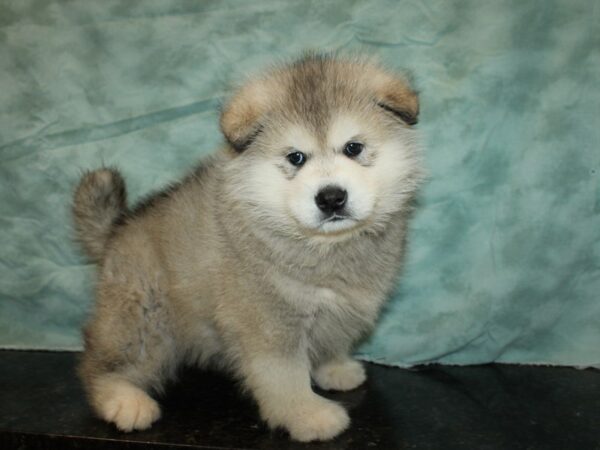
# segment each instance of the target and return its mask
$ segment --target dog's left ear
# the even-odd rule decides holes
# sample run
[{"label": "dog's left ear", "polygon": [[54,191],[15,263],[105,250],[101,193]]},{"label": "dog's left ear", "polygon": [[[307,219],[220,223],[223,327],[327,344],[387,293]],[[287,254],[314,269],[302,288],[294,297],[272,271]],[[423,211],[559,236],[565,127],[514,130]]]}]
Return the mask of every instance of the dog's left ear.
[{"label": "dog's left ear", "polygon": [[273,96],[275,93],[271,87],[273,84],[269,78],[262,78],[249,81],[239,90],[234,95],[225,105],[221,113],[220,124],[221,129],[225,137],[230,144],[237,152],[241,153],[251,144],[261,131],[261,124],[260,119],[268,112]]},{"label": "dog's left ear", "polygon": [[375,90],[377,105],[396,116],[408,125],[414,125],[418,123],[419,107],[418,93],[411,87],[407,79],[385,72],[380,72],[371,78],[371,82]]}]

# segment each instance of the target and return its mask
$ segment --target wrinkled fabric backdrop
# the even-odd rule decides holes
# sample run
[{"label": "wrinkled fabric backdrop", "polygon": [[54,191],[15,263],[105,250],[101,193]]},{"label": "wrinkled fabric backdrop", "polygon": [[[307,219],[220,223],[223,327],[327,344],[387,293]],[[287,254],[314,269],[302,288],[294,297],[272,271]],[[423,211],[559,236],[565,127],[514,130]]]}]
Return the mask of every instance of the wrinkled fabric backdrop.
[{"label": "wrinkled fabric backdrop", "polygon": [[71,191],[83,170],[113,164],[124,170],[133,200],[178,178],[196,161],[222,143],[217,124],[219,107],[231,84],[277,60],[297,56],[305,49],[360,52],[379,56],[388,66],[412,69],[422,98],[421,124],[429,176],[414,223],[406,269],[373,337],[357,351],[363,359],[403,366],[433,362],[469,364],[493,361],[589,366],[600,364],[600,89],[600,2],[567,0],[355,1],[91,1],[1,0],[0,11],[0,347],[9,348],[81,349],[80,327],[91,307],[94,272],[71,240],[70,205]]}]

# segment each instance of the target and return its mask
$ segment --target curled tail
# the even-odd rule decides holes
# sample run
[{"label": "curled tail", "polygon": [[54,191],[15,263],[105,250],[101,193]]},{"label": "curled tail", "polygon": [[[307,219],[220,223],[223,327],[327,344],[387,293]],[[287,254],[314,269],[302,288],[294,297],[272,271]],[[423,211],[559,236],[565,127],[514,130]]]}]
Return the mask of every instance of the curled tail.
[{"label": "curled tail", "polygon": [[74,193],[73,212],[76,235],[88,256],[95,262],[99,262],[103,256],[106,244],[111,234],[115,220],[127,211],[126,198],[126,189],[124,179],[116,169],[104,168],[86,173],[81,179]]}]

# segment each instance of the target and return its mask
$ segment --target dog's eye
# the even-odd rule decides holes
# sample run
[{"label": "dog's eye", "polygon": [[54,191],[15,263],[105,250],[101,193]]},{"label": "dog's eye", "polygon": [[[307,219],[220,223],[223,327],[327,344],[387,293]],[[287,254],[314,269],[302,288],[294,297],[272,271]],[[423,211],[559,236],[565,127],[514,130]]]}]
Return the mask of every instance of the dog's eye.
[{"label": "dog's eye", "polygon": [[345,145],[343,152],[347,157],[353,158],[357,156],[363,151],[364,147],[364,145],[358,142],[350,142]]},{"label": "dog's eye", "polygon": [[287,156],[288,161],[293,165],[299,167],[303,165],[306,161],[306,156],[304,153],[297,151],[290,153]]}]

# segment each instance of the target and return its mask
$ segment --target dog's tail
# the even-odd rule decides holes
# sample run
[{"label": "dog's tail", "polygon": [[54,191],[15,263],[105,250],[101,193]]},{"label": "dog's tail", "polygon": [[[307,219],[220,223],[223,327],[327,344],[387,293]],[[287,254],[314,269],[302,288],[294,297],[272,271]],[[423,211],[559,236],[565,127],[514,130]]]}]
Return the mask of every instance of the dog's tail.
[{"label": "dog's tail", "polygon": [[112,168],[105,168],[85,173],[75,190],[72,210],[74,218],[76,237],[81,243],[85,251],[92,261],[99,262],[104,254],[105,248],[111,234],[115,221],[127,212],[125,183],[123,178],[117,170]]}]

